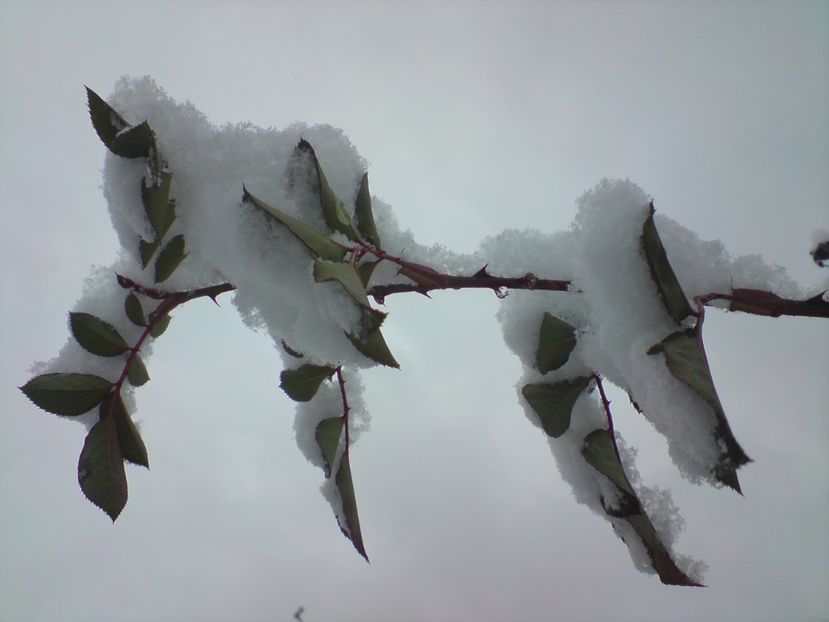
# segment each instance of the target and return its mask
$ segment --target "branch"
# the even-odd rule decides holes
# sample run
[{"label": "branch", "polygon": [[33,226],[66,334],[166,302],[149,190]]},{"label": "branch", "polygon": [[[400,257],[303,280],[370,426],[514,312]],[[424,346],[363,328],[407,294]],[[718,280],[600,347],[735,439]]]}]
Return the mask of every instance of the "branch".
[{"label": "branch", "polygon": [[192,290],[177,292],[170,292],[147,287],[140,284],[120,274],[116,274],[118,284],[125,289],[129,289],[153,299],[162,300],[173,298],[177,299],[176,306],[193,299],[201,297],[210,297],[215,303],[217,298],[220,294],[235,290],[236,286],[230,283],[224,283]]},{"label": "branch", "polygon": [[710,293],[698,298],[705,306],[716,306],[711,303],[717,300],[723,300],[730,301],[728,311],[740,311],[752,314],[772,317],[789,316],[829,318],[829,301],[824,298],[826,291],[806,300],[795,300],[783,298],[773,293],[761,290],[747,289],[733,289],[730,294],[716,293]]}]

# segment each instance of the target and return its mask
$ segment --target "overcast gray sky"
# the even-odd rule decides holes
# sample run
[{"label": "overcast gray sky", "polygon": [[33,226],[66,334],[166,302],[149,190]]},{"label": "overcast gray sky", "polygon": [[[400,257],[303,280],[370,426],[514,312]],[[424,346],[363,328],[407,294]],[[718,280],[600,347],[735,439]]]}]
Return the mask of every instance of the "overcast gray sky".
[{"label": "overcast gray sky", "polygon": [[825,2],[295,2],[2,2],[0,6],[0,214],[2,301],[0,376],[0,621],[287,621],[303,605],[305,622],[497,620],[827,620],[829,572],[829,385],[829,322],[811,319],[768,319],[711,312],[706,319],[706,341],[713,372],[735,434],[754,461],[740,472],[745,497],[684,482],[668,460],[665,443],[615,394],[617,426],[638,449],[644,483],[670,487],[688,525],[676,548],[709,563],[706,589],[669,588],[633,569],[626,549],[605,522],[577,504],[559,477],[543,436],[524,419],[514,389],[520,368],[502,342],[492,294],[468,292],[390,299],[384,332],[403,368],[365,373],[372,428],[353,450],[352,465],[370,567],[342,537],[318,488],[322,473],[303,459],[292,438],[293,406],[278,390],[279,358],[268,340],[245,330],[230,303],[195,302],[179,310],[148,364],[152,381],[138,392],[138,411],[153,470],[129,468],[130,502],[116,525],[84,499],[75,480],[82,426],[40,412],[15,388],[28,380],[31,362],[52,358],[67,339],[66,317],[92,265],[110,265],[117,248],[100,188],[104,151],[88,121],[83,84],[106,96],[120,75],[150,75],[177,100],[190,100],[216,124],[241,121],[280,128],[296,120],[341,126],[369,162],[373,192],[388,202],[421,242],[440,242],[460,252],[509,226],[554,231],[570,225],[576,197],[603,177],[630,177],[654,197],[658,210],[708,238],[720,238],[734,255],[759,252],[807,285],[825,278],[807,256],[812,229],[829,227],[829,7]]}]

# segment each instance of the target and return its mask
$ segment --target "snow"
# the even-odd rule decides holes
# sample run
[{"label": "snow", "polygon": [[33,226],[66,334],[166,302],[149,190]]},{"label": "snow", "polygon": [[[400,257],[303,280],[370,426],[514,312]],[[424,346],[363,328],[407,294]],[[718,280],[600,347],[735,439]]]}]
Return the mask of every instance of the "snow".
[{"label": "snow", "polygon": [[[131,124],[149,121],[173,177],[171,194],[177,205],[177,219],[165,239],[183,233],[189,255],[162,288],[172,292],[228,282],[237,286],[232,301],[249,327],[268,334],[289,368],[307,362],[344,366],[350,411],[351,443],[369,425],[358,370],[375,364],[356,351],[345,335],[358,327],[359,311],[337,283],[314,283],[311,254],[288,230],[241,200],[243,184],[254,196],[325,232],[317,197],[309,191],[310,162],[292,159],[295,146],[303,138],[312,145],[331,187],[351,214],[366,163],[341,130],[325,125],[293,124],[282,130],[262,129],[244,123],[214,127],[191,103],[177,104],[149,78],[121,79],[108,102]],[[711,473],[721,451],[712,432],[716,420],[710,408],[690,389],[671,375],[661,357],[646,352],[678,328],[667,314],[643,256],[640,238],[651,200],[644,190],[628,180],[603,180],[577,200],[577,210],[570,230],[554,233],[508,230],[485,239],[474,253],[457,254],[439,245],[425,246],[400,227],[389,204],[374,198],[374,215],[386,252],[450,273],[470,275],[487,263],[490,274],[517,277],[531,271],[539,277],[572,280],[572,292],[513,291],[504,299],[498,312],[505,342],[523,364],[518,398],[531,422],[539,426],[538,417],[519,394],[527,383],[556,382],[596,373],[632,395],[654,428],[667,438],[672,459],[687,479],[715,483]],[[152,287],[152,268],[142,271],[138,256],[138,239],[152,239],[139,191],[147,164],[107,154],[103,189],[123,252],[112,267],[95,269],[75,310],[92,313],[113,324],[131,344],[142,332],[124,317],[123,301],[127,293],[114,282],[115,271]],[[732,287],[766,289],[788,298],[806,295],[778,266],[768,266],[757,256],[731,258],[720,241],[706,241],[658,212],[654,221],[678,279],[689,299],[710,292],[728,292]],[[596,391],[588,390],[577,400],[568,432],[549,443],[563,479],[571,485],[576,499],[610,521],[619,534],[630,528],[625,521],[606,516],[599,499],[614,499],[614,485],[584,461],[581,452],[585,435],[608,424]],[[295,424],[297,444],[312,464],[323,465],[314,434],[318,421],[343,414],[337,380],[324,382],[315,398],[298,406]],[[616,434],[627,475],[669,551],[683,524],[668,493],[642,485],[634,464],[635,453]],[[540,321],[546,311],[576,327],[578,342],[566,365],[543,376],[534,367]],[[106,359],[87,354],[71,339],[56,358],[36,371],[85,372],[116,380],[124,359]],[[636,536],[625,537],[637,567],[652,573],[647,554]],[[388,262],[375,271],[374,284],[407,280]],[[688,575],[701,580],[703,564],[679,555],[673,557]],[[339,498],[330,480],[322,486],[339,516]],[[300,362],[283,352],[282,342],[307,356]],[[97,419],[94,410],[80,418],[88,427]],[[141,351],[145,361],[151,355],[149,342]],[[140,296],[147,312],[153,302]],[[344,236],[332,236],[349,246]]]}]

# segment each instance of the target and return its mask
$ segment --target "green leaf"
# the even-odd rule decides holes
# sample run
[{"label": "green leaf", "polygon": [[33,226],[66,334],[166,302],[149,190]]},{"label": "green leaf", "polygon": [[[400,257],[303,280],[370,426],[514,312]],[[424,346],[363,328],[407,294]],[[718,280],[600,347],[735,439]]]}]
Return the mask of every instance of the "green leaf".
[{"label": "green leaf", "polygon": [[154,279],[155,283],[160,283],[168,279],[173,273],[179,265],[188,255],[185,250],[185,240],[183,235],[177,235],[163,248],[156,259],[155,268],[155,275]]},{"label": "green leaf", "polygon": [[732,433],[717,393],[707,360],[701,338],[693,329],[684,331],[677,331],[649,350],[649,354],[663,353],[667,367],[673,376],[688,386],[712,408],[716,416],[717,426],[712,432],[722,453],[714,471],[715,477],[721,482],[737,491],[742,492],[736,475],[736,469],[750,461]]},{"label": "green leaf", "polygon": [[332,469],[344,426],[344,422],[342,417],[323,419],[318,425],[315,432],[316,441],[321,450],[324,462],[324,470],[326,478],[330,478]]},{"label": "green leaf", "polygon": [[134,324],[142,327],[146,326],[146,320],[141,303],[135,293],[130,293],[125,300],[124,307],[127,318]]},{"label": "green leaf", "polygon": [[381,248],[381,240],[373,217],[371,197],[369,189],[368,179],[368,175],[366,172],[362,178],[356,200],[355,207],[355,213],[357,228],[364,239],[377,248]]},{"label": "green leaf", "polygon": [[336,367],[305,364],[295,369],[283,370],[280,375],[280,387],[293,401],[305,402],[309,401],[316,395],[322,382],[332,376],[336,372]]},{"label": "green leaf", "polygon": [[139,356],[136,354],[132,359],[128,373],[128,380],[131,385],[136,387],[145,385],[150,379],[149,375],[145,366]]},{"label": "green leaf", "polygon": [[630,495],[635,495],[635,491],[628,480],[618,459],[614,442],[607,429],[597,429],[586,436],[581,451],[583,457],[593,468],[607,477],[619,488]]},{"label": "green leaf", "polygon": [[160,244],[158,241],[148,242],[142,239],[139,242],[139,251],[142,269],[145,269],[150,262],[155,252],[158,248]]},{"label": "green leaf", "polygon": [[343,203],[331,188],[326,178],[312,146],[302,138],[295,149],[295,156],[307,154],[310,158],[317,176],[320,205],[325,222],[332,230],[343,234],[351,240],[356,241],[359,237],[354,228],[351,218],[345,210]]},{"label": "green leaf", "polygon": [[128,494],[126,475],[118,439],[118,433],[114,417],[105,417],[93,426],[85,440],[78,464],[78,481],[85,496],[94,504],[107,513],[114,522],[125,506]]},{"label": "green leaf", "polygon": [[366,357],[382,365],[394,368],[400,367],[390,350],[379,328],[362,337],[352,334],[346,333],[346,335],[357,350]]},{"label": "green leaf", "polygon": [[167,329],[171,320],[171,316],[166,314],[159,319],[153,321],[152,326],[150,329],[150,335],[155,338],[161,336]]},{"label": "green leaf", "polygon": [[333,280],[339,282],[345,291],[360,305],[366,308],[371,308],[367,295],[365,286],[359,273],[352,263],[342,263],[319,259],[314,260],[313,274],[316,282],[323,282]]},{"label": "green leaf", "polygon": [[668,314],[678,323],[694,313],[690,306],[686,297],[668,260],[666,252],[660,238],[654,222],[655,210],[651,202],[649,215],[644,224],[641,242],[652,277],[655,282]]},{"label": "green leaf", "polygon": [[364,288],[368,288],[373,273],[382,260],[378,260],[374,261],[363,261],[357,268]]},{"label": "green leaf", "polygon": [[110,394],[103,401],[100,408],[100,419],[103,420],[111,414],[114,418],[116,426],[118,443],[123,459],[135,464],[149,468],[147,449],[137,427],[131,418],[119,394]]},{"label": "green leaf", "polygon": [[662,583],[670,585],[697,586],[701,585],[681,571],[662,542],[650,519],[644,511],[640,502],[624,471],[623,466],[619,460],[615,443],[609,430],[597,429],[586,436],[581,452],[586,462],[616,485],[620,497],[617,508],[608,506],[602,497],[601,502],[605,511],[610,517],[626,520],[638,535],[650,558],[652,566],[657,573]]},{"label": "green leaf", "polygon": [[536,368],[544,374],[559,368],[565,364],[576,345],[575,328],[568,323],[550,314],[545,312],[541,324],[539,339],[539,344],[536,354]]},{"label": "green leaf", "polygon": [[90,116],[93,126],[97,134],[105,146],[109,147],[119,132],[130,125],[96,93],[86,86],[87,97]]},{"label": "green leaf", "polygon": [[158,184],[147,184],[146,180],[142,181],[141,188],[142,201],[147,216],[158,240],[163,238],[176,218],[175,209],[175,201],[170,199],[170,190],[172,178],[172,174],[167,171],[162,170]]},{"label": "green leaf", "polygon": [[259,200],[251,194],[243,186],[243,201],[252,204],[284,226],[316,257],[334,261],[342,261],[346,255],[347,249],[313,227]]},{"label": "green leaf", "polygon": [[113,326],[91,314],[85,313],[71,312],[70,317],[70,328],[73,335],[78,342],[85,350],[102,357],[111,357],[120,355],[129,350],[129,346],[123,338]]},{"label": "green leaf", "polygon": [[51,373],[35,377],[20,388],[33,403],[45,411],[62,416],[76,416],[87,412],[99,404],[110,391],[113,383],[96,375],[69,373]]},{"label": "green leaf", "polygon": [[111,152],[121,157],[132,159],[149,157],[151,153],[155,148],[155,136],[152,130],[145,120],[141,124],[124,129],[117,133],[108,146]]},{"label": "green leaf", "polygon": [[351,472],[347,447],[340,463],[335,482],[342,501],[345,524],[338,522],[344,535],[351,540],[352,544],[361,556],[368,561],[362,538]]},{"label": "green leaf", "polygon": [[564,381],[553,384],[530,384],[523,387],[522,393],[529,404],[539,417],[544,431],[553,438],[558,438],[566,432],[570,425],[572,410],[577,400],[590,383],[592,377],[578,377],[568,381]]}]

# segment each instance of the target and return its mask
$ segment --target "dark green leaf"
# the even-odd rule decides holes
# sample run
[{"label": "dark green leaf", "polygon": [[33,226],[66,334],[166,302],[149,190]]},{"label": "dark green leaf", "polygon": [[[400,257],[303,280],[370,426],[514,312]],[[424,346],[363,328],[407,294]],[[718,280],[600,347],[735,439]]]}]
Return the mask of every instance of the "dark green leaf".
[{"label": "dark green leaf", "polygon": [[155,338],[161,336],[167,329],[171,320],[171,316],[165,315],[158,319],[159,320],[154,320],[150,329],[150,335]]},{"label": "dark green leaf", "polygon": [[355,213],[357,228],[364,239],[377,248],[381,248],[381,240],[373,216],[371,198],[368,181],[368,175],[366,172],[362,178],[355,205]]},{"label": "dark green leaf", "polygon": [[688,586],[701,586],[681,571],[662,542],[651,521],[644,511],[640,502],[624,471],[623,466],[619,460],[615,443],[608,429],[596,429],[585,437],[581,452],[586,462],[616,485],[619,495],[617,507],[611,507],[602,499],[602,504],[607,514],[614,518],[626,520],[632,527],[642,542],[650,558],[652,566],[664,584]]},{"label": "dark green leaf", "polygon": [[322,282],[333,280],[339,282],[343,288],[357,303],[366,308],[370,308],[370,303],[367,296],[365,286],[356,268],[350,263],[344,263],[334,262],[315,258],[313,272],[315,281]]},{"label": "dark green leaf", "polygon": [[142,269],[145,269],[150,262],[153,255],[159,246],[159,241],[147,242],[142,239],[139,242],[139,250]]},{"label": "dark green leaf", "polygon": [[316,441],[321,450],[323,456],[325,477],[330,479],[332,466],[334,462],[342,433],[344,425],[342,417],[323,419],[318,425],[315,432]]},{"label": "dark green leaf", "polygon": [[138,326],[146,326],[146,320],[141,303],[135,293],[131,293],[126,297],[124,307],[127,318],[134,324]]},{"label": "dark green leaf", "polygon": [[114,327],[110,324],[90,314],[73,312],[70,314],[70,326],[73,336],[84,349],[99,356],[108,357],[118,356],[129,350],[129,346]]},{"label": "dark green leaf", "polygon": [[318,186],[320,205],[325,222],[332,230],[343,234],[351,240],[356,241],[358,236],[352,223],[351,218],[345,210],[342,202],[330,187],[312,146],[302,138],[295,149],[296,156],[308,155],[314,168],[318,182]]},{"label": "dark green leaf", "polygon": [[334,261],[342,261],[346,254],[346,248],[313,227],[261,201],[249,193],[246,188],[243,188],[243,201],[250,203],[274,219],[289,230],[297,239],[303,243],[314,256]]},{"label": "dark green leaf", "polygon": [[162,239],[176,218],[175,209],[175,201],[170,199],[170,189],[172,178],[172,174],[165,170],[161,171],[158,185],[153,183],[148,184],[143,180],[141,186],[141,195],[146,214],[154,231],[157,240]]},{"label": "dark green leaf", "polygon": [[146,368],[139,356],[136,354],[132,359],[128,373],[128,380],[131,385],[137,387],[142,386],[148,382],[150,378]]},{"label": "dark green leaf", "polygon": [[618,459],[614,442],[607,429],[597,429],[586,436],[581,451],[583,457],[592,467],[612,481],[619,488],[629,494],[635,495],[635,491],[628,480]]},{"label": "dark green leaf", "polygon": [[688,386],[712,408],[716,416],[717,426],[712,432],[722,452],[714,471],[715,477],[724,484],[741,493],[735,470],[750,460],[734,437],[717,394],[705,353],[701,338],[692,330],[674,332],[648,352],[652,354],[659,352],[664,354],[667,367],[672,375]]},{"label": "dark green leaf", "polygon": [[282,371],[280,377],[280,386],[287,395],[295,401],[305,402],[309,401],[316,395],[322,382],[332,376],[336,370],[336,367],[305,364],[298,368]]},{"label": "dark green leaf", "polygon": [[35,377],[20,388],[33,403],[45,411],[62,416],[76,416],[87,412],[99,404],[110,391],[113,383],[96,375],[69,373],[51,373]]},{"label": "dark green leaf", "polygon": [[114,417],[105,417],[93,426],[85,440],[78,464],[78,481],[85,496],[94,504],[107,513],[114,522],[125,506],[128,493],[126,475],[118,439],[118,433]]},{"label": "dark green leaf", "polygon": [[345,334],[349,339],[357,350],[366,357],[382,365],[394,368],[399,368],[399,364],[394,357],[389,348],[379,328],[361,338],[352,334]]},{"label": "dark green leaf", "polygon": [[576,345],[575,328],[568,323],[550,314],[545,312],[541,324],[539,339],[539,344],[536,354],[536,367],[543,375],[557,369],[565,364]]},{"label": "dark green leaf", "polygon": [[152,130],[146,121],[140,124],[120,131],[114,138],[108,146],[113,153],[119,156],[132,159],[149,157],[155,146],[155,137]]},{"label": "dark green leaf", "polygon": [[365,261],[357,267],[360,277],[362,283],[364,288],[368,288],[373,273],[382,260],[377,260],[375,261]]},{"label": "dark green leaf", "polygon": [[156,259],[155,268],[155,275],[154,279],[155,283],[161,283],[170,277],[179,265],[187,256],[185,249],[185,240],[183,235],[177,235],[163,248]]},{"label": "dark green leaf", "polygon": [[105,146],[109,147],[119,131],[126,128],[130,125],[96,93],[87,87],[86,90],[90,116],[94,129]]},{"label": "dark green leaf", "polygon": [[111,414],[115,421],[117,433],[118,443],[123,459],[135,464],[149,468],[147,449],[137,427],[131,418],[119,394],[110,394],[103,401],[100,408],[100,419],[103,420]]},{"label": "dark green leaf", "polygon": [[644,224],[641,242],[652,277],[656,284],[661,297],[668,313],[676,322],[680,322],[687,317],[694,314],[668,260],[667,255],[656,228],[653,218],[655,211],[651,202],[649,215]]},{"label": "dark green leaf", "polygon": [[539,417],[543,428],[549,436],[557,438],[564,434],[569,427],[573,408],[577,400],[590,383],[592,377],[578,377],[568,381],[564,381],[553,384],[530,384],[523,387],[522,393],[529,404]]},{"label": "dark green leaf", "polygon": [[362,538],[350,466],[348,450],[342,457],[336,477],[336,485],[342,501],[345,524],[340,523],[341,530],[346,537],[350,539],[356,550],[368,561]]}]

